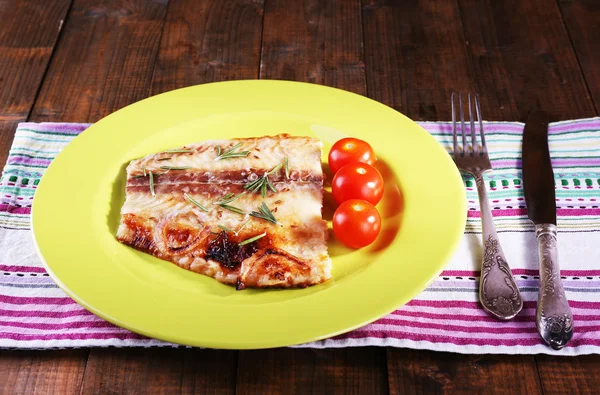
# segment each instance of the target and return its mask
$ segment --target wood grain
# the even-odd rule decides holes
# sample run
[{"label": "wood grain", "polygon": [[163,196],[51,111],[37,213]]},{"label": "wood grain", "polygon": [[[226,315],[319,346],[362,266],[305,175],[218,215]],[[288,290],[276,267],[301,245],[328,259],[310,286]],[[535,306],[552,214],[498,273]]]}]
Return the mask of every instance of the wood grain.
[{"label": "wood grain", "polygon": [[102,1],[86,0],[76,0],[72,7],[61,39],[58,44],[31,116],[32,121],[93,122],[127,105],[147,97],[150,91],[150,84],[167,7],[166,1],[160,0],[147,1],[141,0]]},{"label": "wood grain", "polygon": [[32,394],[37,393],[62,395],[76,393],[80,390],[86,363],[87,350],[56,350],[32,351],[23,350],[19,351],[0,351],[0,394]]},{"label": "wood grain", "polygon": [[170,3],[158,57],[151,93],[155,94],[202,83],[240,79],[254,79],[258,78],[263,12],[263,4],[259,1],[234,0],[230,1],[213,0],[209,1],[182,0]]},{"label": "wood grain", "polygon": [[330,1],[308,0],[302,1],[274,0],[265,2],[264,26],[260,78],[290,80],[321,84],[348,90],[360,94],[366,94],[365,85],[365,71],[363,55],[360,0],[334,0]]},{"label": "wood grain", "polygon": [[287,349],[251,351],[240,352],[240,357],[238,365],[237,395],[256,394],[268,395],[273,394],[302,394],[306,393],[323,394],[387,394],[387,382],[385,366],[385,359],[382,355],[381,349],[375,348],[318,350],[314,349]]},{"label": "wood grain", "polygon": [[0,32],[0,165],[4,167],[17,123],[26,120],[30,112],[49,61],[71,2],[70,0],[55,0],[42,2],[33,0],[26,0],[18,2],[0,1],[0,21],[2,21]]},{"label": "wood grain", "polygon": [[458,0],[477,90],[485,100],[483,112],[487,120],[525,121],[532,109],[541,108],[549,112],[552,121],[594,116],[595,110],[590,100],[587,88],[557,5],[554,1],[539,0],[525,1],[514,0],[500,1]]},{"label": "wood grain", "polygon": [[591,355],[575,357],[559,357],[540,355],[536,357],[544,394],[590,394],[597,393],[600,386],[600,356],[596,355]]},{"label": "wood grain", "polygon": [[62,0],[42,1],[29,0],[17,2],[5,1],[0,2],[0,19],[2,23],[0,30],[0,120],[24,120],[29,114],[55,44],[60,32],[62,24],[70,4],[70,0]]},{"label": "wood grain", "polygon": [[388,370],[391,394],[462,393],[503,394],[542,394],[541,386],[538,378],[533,356],[481,356],[411,350],[388,349]]},{"label": "wood grain", "polygon": [[130,394],[138,393],[149,394],[171,394],[175,393],[196,394],[234,394],[235,390],[236,360],[236,352],[192,349],[162,349],[92,349],[86,369],[81,394],[105,394],[109,393]]},{"label": "wood grain", "polygon": [[392,107],[415,120],[451,120],[450,97],[452,91],[467,91],[473,88],[459,11],[455,1],[398,1],[373,1],[363,7],[363,16],[368,93],[370,97]]},{"label": "wood grain", "polygon": [[597,40],[600,35],[600,2],[593,0],[559,0],[559,4],[562,15],[574,49],[585,78],[591,97],[595,103],[596,113],[600,113],[600,41]]}]

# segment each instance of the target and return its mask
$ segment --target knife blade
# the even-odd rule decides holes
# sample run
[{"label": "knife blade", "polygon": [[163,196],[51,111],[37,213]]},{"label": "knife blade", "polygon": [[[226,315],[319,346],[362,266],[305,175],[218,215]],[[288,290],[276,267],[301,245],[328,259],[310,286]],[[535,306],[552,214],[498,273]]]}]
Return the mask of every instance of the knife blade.
[{"label": "knife blade", "polygon": [[536,325],[540,335],[548,345],[554,349],[562,349],[572,338],[574,326],[573,317],[562,284],[558,262],[557,239],[557,226],[554,175],[552,167],[548,141],[548,116],[544,111],[536,110],[530,114],[523,132],[522,171],[524,194],[529,219],[535,224],[540,275],[540,282],[536,315]]}]

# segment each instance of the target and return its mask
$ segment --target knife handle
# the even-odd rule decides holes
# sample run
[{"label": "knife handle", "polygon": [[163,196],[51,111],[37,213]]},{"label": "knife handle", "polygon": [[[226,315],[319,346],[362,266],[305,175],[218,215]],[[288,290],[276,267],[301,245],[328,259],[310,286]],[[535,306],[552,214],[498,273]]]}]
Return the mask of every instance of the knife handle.
[{"label": "knife handle", "polygon": [[536,316],[536,323],[538,331],[546,343],[556,350],[563,348],[572,337],[574,328],[573,317],[562,284],[558,262],[557,245],[557,227],[553,224],[536,224],[536,236],[538,243],[538,247],[540,267],[540,283]]},{"label": "knife handle", "polygon": [[519,289],[516,284],[513,275],[502,250],[495,228],[484,181],[481,174],[474,174],[478,190],[482,221],[482,233],[484,248],[479,291],[480,302],[486,311],[501,320],[509,320],[513,318],[522,310],[523,304]]}]

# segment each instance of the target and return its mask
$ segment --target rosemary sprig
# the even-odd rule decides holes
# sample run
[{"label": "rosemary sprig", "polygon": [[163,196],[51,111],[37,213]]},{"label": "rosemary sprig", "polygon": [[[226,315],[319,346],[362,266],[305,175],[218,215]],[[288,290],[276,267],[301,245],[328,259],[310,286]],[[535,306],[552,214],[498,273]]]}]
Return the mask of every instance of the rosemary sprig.
[{"label": "rosemary sprig", "polygon": [[221,152],[221,147],[217,145],[217,157],[213,160],[215,161],[219,161],[219,160],[232,158],[239,157],[245,157],[251,152],[249,151],[245,151],[233,152],[243,144],[241,142],[228,149],[227,151]]},{"label": "rosemary sprig", "polygon": [[184,193],[184,197],[190,202],[203,211],[208,212],[210,211],[186,193]]},{"label": "rosemary sprig", "polygon": [[184,170],[189,169],[192,167],[190,166],[160,166],[160,169],[167,170]]},{"label": "rosemary sprig", "polygon": [[277,222],[277,221],[271,211],[263,201],[260,207],[259,206],[259,211],[253,211],[250,213],[250,217],[251,216],[265,220],[274,224],[282,226]]},{"label": "rosemary sprig", "polygon": [[289,161],[287,155],[284,159],[285,172],[286,178],[287,179],[289,179],[289,174],[290,176],[289,169]]},{"label": "rosemary sprig", "polygon": [[150,190],[153,197],[157,196],[155,195],[154,180],[154,176],[152,172],[150,170],[149,175],[149,180]]},{"label": "rosemary sprig", "polygon": [[246,189],[253,193],[260,190],[262,197],[266,198],[267,188],[274,192],[278,192],[277,191],[272,183],[269,178],[269,174],[270,175],[278,171],[285,163],[281,163],[275,167],[268,172],[267,172],[262,176],[253,181],[247,183],[243,188]]},{"label": "rosemary sprig", "polygon": [[191,153],[195,152],[193,150],[177,149],[174,149],[170,150],[164,151],[164,153]]},{"label": "rosemary sprig", "polygon": [[242,246],[251,243],[260,239],[265,236],[266,236],[267,233],[265,232],[263,233],[258,235],[251,238],[245,240],[237,244],[240,246]]}]

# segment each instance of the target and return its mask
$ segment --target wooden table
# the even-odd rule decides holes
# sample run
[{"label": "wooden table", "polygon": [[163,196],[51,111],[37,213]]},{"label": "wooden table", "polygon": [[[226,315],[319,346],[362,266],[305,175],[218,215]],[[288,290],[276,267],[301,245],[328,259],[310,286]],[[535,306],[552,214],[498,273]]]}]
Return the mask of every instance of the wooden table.
[{"label": "wooden table", "polygon": [[[482,111],[487,120],[524,121],[531,108],[539,106],[550,112],[553,120],[596,116],[600,110],[600,2],[593,0],[435,0],[425,1],[401,0],[226,0],[120,0],[0,0],[0,163],[5,163],[16,125],[24,120],[93,122],[129,104],[155,94],[191,85],[223,80],[264,78],[306,81],[343,88],[378,100],[417,120],[450,120],[449,96],[453,90],[476,91],[482,95]],[[488,393],[593,393],[600,389],[600,356],[562,358],[543,356],[473,356],[389,348],[357,348],[333,350],[282,349],[241,352],[187,349],[85,349],[54,351],[0,351],[0,388],[6,393],[197,393],[222,394],[361,393],[370,394],[474,391]]]}]

